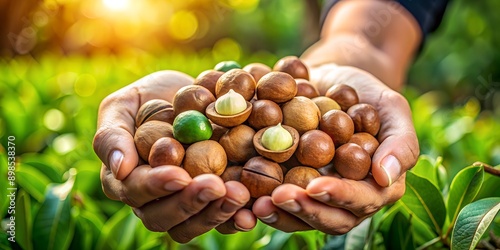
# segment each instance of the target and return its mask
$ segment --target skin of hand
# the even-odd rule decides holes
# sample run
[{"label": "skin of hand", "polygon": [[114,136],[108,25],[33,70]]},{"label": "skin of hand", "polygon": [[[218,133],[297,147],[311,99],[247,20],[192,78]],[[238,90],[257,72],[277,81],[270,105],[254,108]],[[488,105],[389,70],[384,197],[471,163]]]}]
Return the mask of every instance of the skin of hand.
[{"label": "skin of hand", "polygon": [[174,71],[161,71],[149,75],[111,94],[102,101],[99,109],[97,131],[93,141],[94,150],[103,163],[101,169],[101,180],[104,193],[111,199],[119,200],[130,206],[146,227],[151,231],[168,232],[175,241],[183,243],[214,228],[223,233],[232,233],[251,230],[256,224],[256,219],[250,210],[241,208],[249,201],[250,197],[248,190],[239,182],[224,182],[218,176],[211,174],[206,174],[191,178],[185,170],[176,166],[161,166],[153,168],[140,162],[134,143],[133,137],[135,130],[135,117],[138,110],[141,105],[151,99],[164,99],[171,102],[177,90],[184,86],[192,84],[193,78],[185,74]]},{"label": "skin of hand", "polygon": [[278,229],[289,232],[316,229],[329,234],[344,234],[386,205],[393,203],[402,197],[405,191],[405,172],[415,164],[419,154],[419,145],[413,125],[409,104],[403,96],[397,92],[403,87],[406,70],[418,48],[422,36],[416,20],[401,6],[395,1],[339,1],[330,11],[323,25],[320,40],[308,49],[300,58],[310,67],[311,83],[315,84],[322,95],[333,85],[340,83],[349,85],[357,91],[361,102],[373,105],[379,112],[381,127],[378,137],[380,144],[372,159],[371,175],[360,181],[325,176],[314,179],[305,189],[289,184],[282,185],[275,189],[272,195],[259,198],[254,204],[252,210],[261,221]]}]

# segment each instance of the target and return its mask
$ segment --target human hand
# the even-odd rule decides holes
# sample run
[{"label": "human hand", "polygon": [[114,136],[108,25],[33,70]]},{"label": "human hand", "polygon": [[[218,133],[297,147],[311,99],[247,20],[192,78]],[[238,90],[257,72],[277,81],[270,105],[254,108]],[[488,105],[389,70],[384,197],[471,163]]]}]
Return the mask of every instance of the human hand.
[{"label": "human hand", "polygon": [[403,96],[389,88],[369,73],[353,67],[330,65],[324,65],[320,67],[311,69],[311,82],[317,86],[320,94],[324,94],[332,85],[342,83],[350,86],[357,90],[360,102],[372,104],[377,110],[382,124],[377,138],[381,142],[372,159],[371,175],[360,181],[325,176],[314,179],[305,189],[289,184],[282,185],[275,189],[271,196],[260,197],[254,204],[253,212],[263,222],[278,229],[288,232],[316,229],[329,234],[344,234],[386,205],[395,202],[403,196],[405,191],[405,172],[415,164],[419,154],[418,142],[411,118],[411,111],[408,103]]},{"label": "human hand", "polygon": [[170,71],[161,71],[147,76],[115,92],[104,99],[99,108],[97,131],[93,141],[94,150],[103,163],[101,170],[101,179],[104,192],[111,199],[119,200],[132,207],[134,212],[143,222],[146,227],[153,231],[168,232],[173,239],[179,242],[185,242],[216,227],[222,233],[232,233],[249,230],[255,226],[256,222],[255,216],[248,209],[241,209],[248,201],[250,197],[248,191],[240,182],[223,182],[218,176],[207,174],[191,178],[185,170],[176,166],[161,166],[153,168],[148,165],[142,165],[136,150],[133,137],[135,130],[135,116],[141,105],[152,99],[164,99],[171,102],[177,90],[182,87],[193,83],[193,78],[180,72]]}]

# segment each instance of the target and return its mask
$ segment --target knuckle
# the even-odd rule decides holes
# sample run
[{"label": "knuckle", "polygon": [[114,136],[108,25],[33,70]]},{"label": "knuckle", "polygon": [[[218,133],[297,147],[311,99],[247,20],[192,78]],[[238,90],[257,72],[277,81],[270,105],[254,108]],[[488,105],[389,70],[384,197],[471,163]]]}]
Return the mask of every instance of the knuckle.
[{"label": "knuckle", "polygon": [[181,214],[183,214],[188,217],[193,215],[199,212],[199,209],[195,206],[192,204],[188,204],[184,202],[180,202],[178,206]]},{"label": "knuckle", "polygon": [[122,189],[119,194],[119,200],[124,203],[132,207],[140,207],[142,204],[139,202],[125,191],[125,190]]}]

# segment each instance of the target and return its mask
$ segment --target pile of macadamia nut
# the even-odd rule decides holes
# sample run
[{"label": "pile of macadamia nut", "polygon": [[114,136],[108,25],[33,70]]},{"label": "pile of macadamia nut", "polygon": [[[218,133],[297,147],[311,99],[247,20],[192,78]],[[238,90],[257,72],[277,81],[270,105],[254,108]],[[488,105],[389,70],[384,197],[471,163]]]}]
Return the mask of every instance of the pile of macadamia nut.
[{"label": "pile of macadamia nut", "polygon": [[[192,177],[206,173],[218,174],[225,181],[235,180],[245,184],[253,198],[271,194],[276,187],[284,183],[291,183],[305,188],[312,179],[324,175],[360,180],[368,176],[371,166],[371,158],[379,145],[376,136],[381,125],[376,109],[369,104],[360,103],[356,91],[349,86],[340,84],[332,86],[323,97],[309,81],[308,68],[296,56],[288,56],[279,60],[272,69],[268,66],[260,63],[252,63],[242,68],[233,68],[226,71],[207,70],[198,75],[193,84],[182,88],[177,92],[172,103],[158,99],[149,101],[142,106],[137,114],[135,140],[137,150],[141,158],[153,167],[164,165],[174,165],[184,168]],[[174,136],[172,123],[177,115],[188,110],[196,110],[202,113],[209,119],[213,132],[210,139],[187,144],[180,143]]]}]

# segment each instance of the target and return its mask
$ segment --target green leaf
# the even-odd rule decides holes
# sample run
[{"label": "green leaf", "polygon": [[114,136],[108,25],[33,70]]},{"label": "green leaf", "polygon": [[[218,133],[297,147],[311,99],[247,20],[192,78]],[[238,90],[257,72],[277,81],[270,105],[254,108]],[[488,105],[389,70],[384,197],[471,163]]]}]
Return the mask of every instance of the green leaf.
[{"label": "green leaf", "polygon": [[387,249],[406,249],[408,250],[415,249],[411,227],[411,214],[409,220],[400,212],[395,214],[393,221],[389,230],[390,239],[385,239],[385,242]]},{"label": "green leaf", "polygon": [[466,205],[473,201],[480,189],[484,178],[484,168],[480,166],[471,166],[463,169],[455,176],[451,184],[447,202],[448,217],[452,225],[461,209]]},{"label": "green leaf", "polygon": [[49,187],[44,201],[35,217],[33,228],[33,242],[37,249],[67,249],[71,241],[74,230],[74,222],[71,213],[71,198],[70,194],[74,184],[76,172],[76,170],[72,169],[69,171],[70,176],[65,183],[57,185],[53,185]]},{"label": "green leaf", "polygon": [[98,241],[96,249],[130,249],[133,243],[136,225],[139,220],[131,211],[131,207],[124,205],[121,210],[120,210],[108,220],[102,228],[102,232]]},{"label": "green leaf", "polygon": [[439,180],[437,175],[437,171],[435,169],[435,160],[431,159],[430,156],[426,155],[421,155],[418,160],[416,164],[412,169],[412,173],[428,180],[434,185],[439,188]]},{"label": "green leaf", "polygon": [[368,218],[355,227],[349,232],[347,234],[345,240],[345,250],[350,250],[363,249],[364,247],[367,243],[366,241],[369,233],[371,222],[371,218]]},{"label": "green leaf", "polygon": [[[484,178],[483,183],[480,190],[475,199],[477,200],[490,197],[496,197],[500,196],[500,181],[499,181],[497,176],[489,174],[485,174]],[[500,165],[499,165],[493,168],[500,169]]]},{"label": "green leaf", "polygon": [[51,183],[49,179],[42,173],[40,171],[29,165],[23,164],[18,164],[16,172],[16,178],[17,184],[40,203],[44,201],[45,197],[44,193],[47,186]]},{"label": "green leaf", "polygon": [[407,172],[406,181],[406,193],[401,199],[402,204],[406,207],[408,211],[424,222],[432,228],[440,235],[441,230],[446,218],[446,209],[442,195],[438,189],[428,180],[416,175],[411,172]]},{"label": "green leaf", "polygon": [[24,191],[22,190],[17,193],[16,210],[16,235],[17,241],[22,248],[26,250],[30,250],[33,249],[32,238],[32,230],[33,224],[31,210],[31,199],[29,195]]},{"label": "green leaf", "polygon": [[495,197],[493,198],[487,198],[479,200],[467,205],[460,211],[454,227],[451,239],[451,249],[459,250],[466,249],[474,249],[490,224],[493,220],[500,209],[500,197]]}]

